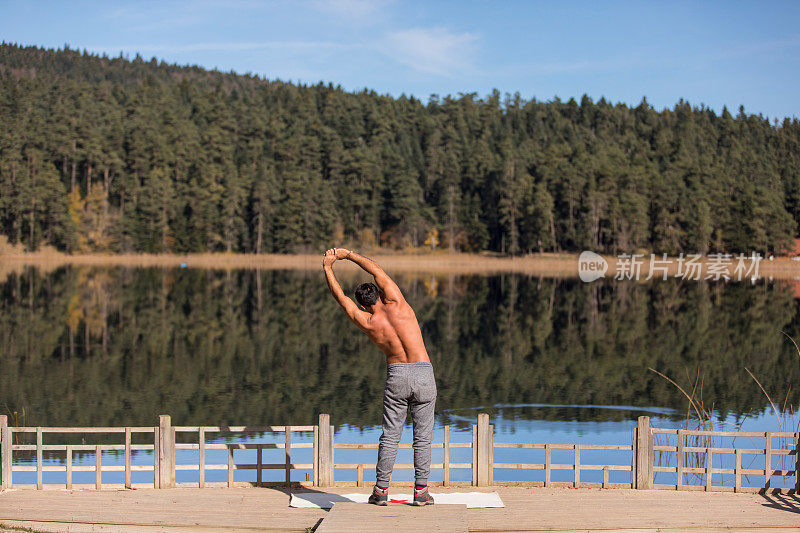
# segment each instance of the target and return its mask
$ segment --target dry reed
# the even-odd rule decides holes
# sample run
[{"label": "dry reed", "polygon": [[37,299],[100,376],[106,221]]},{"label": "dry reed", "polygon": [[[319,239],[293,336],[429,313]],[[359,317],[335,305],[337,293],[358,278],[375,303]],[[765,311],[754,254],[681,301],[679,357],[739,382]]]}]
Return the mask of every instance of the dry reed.
[{"label": "dry reed", "polygon": [[[715,431],[715,425],[729,426],[719,430],[732,431],[739,431],[752,412],[748,412],[737,424],[714,420],[714,404],[707,406],[702,395],[703,379],[698,369],[695,379],[691,379],[687,371],[687,378],[692,385],[691,394],[669,377],[653,368],[648,369],[660,376],[676,387],[689,401],[685,418],[677,429],[692,430]],[[800,422],[795,423],[795,409],[788,402],[791,386],[787,392],[782,407],[778,407],[756,377],[748,368],[744,370],[751,376],[767,399],[777,421],[777,432],[800,432]],[[711,448],[716,447],[716,438],[711,435],[685,435],[684,447],[692,447]],[[686,452],[684,458],[684,466],[690,468],[704,468],[706,463],[706,452]],[[671,466],[674,452],[668,451],[659,451],[656,455],[656,465],[661,466]],[[778,455],[779,465],[769,465],[774,470],[794,470],[794,466],[787,465],[788,455]],[[669,434],[654,434],[654,445],[671,446]],[[696,480],[703,484],[705,474],[693,473],[685,473],[684,485]],[[796,446],[788,437],[779,437],[778,447],[785,449]],[[800,358],[800,347],[791,336],[782,331],[795,347],[796,353]],[[746,469],[751,469],[757,457],[753,456],[748,465],[742,465]],[[750,448],[759,448],[752,437],[748,437],[752,444]],[[736,448],[736,439],[741,437],[733,437],[731,445]],[[744,473],[744,477],[749,483],[749,476]],[[726,478],[722,475],[723,485]],[[683,438],[679,434],[676,439]]]}]

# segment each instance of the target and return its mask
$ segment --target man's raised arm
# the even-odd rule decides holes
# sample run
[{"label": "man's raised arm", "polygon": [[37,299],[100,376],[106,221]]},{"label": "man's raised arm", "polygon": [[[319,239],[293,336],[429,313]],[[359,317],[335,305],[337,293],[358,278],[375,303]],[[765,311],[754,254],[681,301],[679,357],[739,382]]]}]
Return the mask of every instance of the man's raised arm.
[{"label": "man's raised arm", "polygon": [[350,319],[363,330],[369,325],[370,314],[362,310],[349,298],[344,293],[334,275],[332,265],[337,259],[337,255],[336,250],[332,249],[324,253],[323,262],[323,268],[329,288],[333,296],[342,307]]},{"label": "man's raised arm", "polygon": [[383,270],[379,265],[370,259],[350,250],[345,257],[359,266],[373,276],[377,285],[383,292],[386,300],[390,301],[401,302],[405,300],[398,286]]}]

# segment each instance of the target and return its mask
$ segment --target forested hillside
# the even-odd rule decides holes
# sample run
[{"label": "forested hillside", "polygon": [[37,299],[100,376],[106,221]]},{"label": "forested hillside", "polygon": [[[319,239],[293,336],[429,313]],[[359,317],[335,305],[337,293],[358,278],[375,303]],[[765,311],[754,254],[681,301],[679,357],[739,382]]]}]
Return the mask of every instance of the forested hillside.
[{"label": "forested hillside", "polygon": [[433,246],[465,251],[492,250],[511,254],[589,249],[611,253],[641,249],[657,252],[782,252],[792,243],[800,216],[800,123],[797,119],[771,124],[764,117],[695,107],[682,100],[671,109],[657,112],[644,100],[634,108],[590,99],[542,102],[494,93],[484,98],[471,94],[421,100],[383,96],[367,90],[352,94],[330,85],[305,86],[142,60],[100,57],[68,49],[56,51],[0,44],[0,233],[32,250],[46,243],[65,251],[150,252],[290,252],[316,250],[333,243],[400,248]]}]

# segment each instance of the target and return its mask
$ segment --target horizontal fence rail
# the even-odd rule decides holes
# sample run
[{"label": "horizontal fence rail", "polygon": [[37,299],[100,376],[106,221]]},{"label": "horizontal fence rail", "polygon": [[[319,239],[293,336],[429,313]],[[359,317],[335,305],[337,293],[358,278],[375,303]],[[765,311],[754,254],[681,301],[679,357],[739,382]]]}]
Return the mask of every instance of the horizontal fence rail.
[{"label": "horizontal fence rail", "polygon": [[[335,480],[335,470],[355,470],[356,486],[364,485],[364,469],[374,469],[377,443],[336,443],[329,415],[321,413],[318,425],[294,426],[172,426],[170,415],[161,415],[157,426],[119,427],[9,427],[6,415],[0,415],[0,488],[153,488],[291,484],[293,471],[306,472],[306,481],[317,487],[354,484]],[[451,471],[471,470],[470,485],[492,486],[496,471],[538,471],[540,481],[503,482],[545,487],[556,486],[754,492],[767,491],[800,492],[799,469],[800,433],[717,431],[651,428],[649,417],[640,417],[632,432],[631,444],[576,444],[497,442],[487,414],[479,414],[468,441],[451,441],[451,426],[443,426],[443,441],[431,443],[432,450],[441,450],[442,461],[430,464],[432,470],[442,470],[442,485],[451,485]],[[510,450],[539,450],[537,462],[495,462],[495,452],[508,456]],[[278,434],[278,442],[220,442],[221,438],[264,433]],[[370,451],[371,461],[334,462],[335,450]],[[585,460],[596,451],[620,452],[618,465]],[[74,472],[95,472],[94,483],[73,483]],[[292,450],[312,449],[312,462],[296,462]],[[452,451],[470,449],[470,462],[452,462]],[[233,481],[236,470],[255,471],[255,481]],[[124,483],[111,483],[102,479],[105,472],[124,472]],[[34,472],[34,483],[13,482],[14,473]],[[177,472],[197,472],[197,481],[176,483]],[[283,450],[281,462],[266,462],[264,450]],[[207,451],[226,450],[225,462],[210,462]],[[125,455],[122,464],[104,464],[103,454]],[[208,471],[227,471],[226,481],[207,481]],[[264,471],[283,471],[282,481],[264,481]],[[64,472],[63,482],[48,482],[45,473]],[[132,483],[133,476],[152,472],[151,482]],[[553,481],[553,471],[568,471],[568,481]],[[773,476],[782,476],[787,487],[773,489]],[[82,442],[71,444],[52,442],[78,435]],[[237,450],[254,450],[254,459],[244,460]],[[49,459],[63,460],[63,464],[44,465],[45,452]],[[554,453],[568,456],[567,462],[553,462]],[[397,463],[395,469],[414,469],[414,464]],[[601,472],[592,476],[599,481],[587,481],[584,472]],[[134,451],[146,458],[133,464]],[[611,472],[626,472],[617,476],[616,482],[611,482]],[[412,449],[412,444],[400,443],[399,449]],[[674,475],[675,483],[662,481],[664,477]],[[185,460],[176,463],[176,453]]]}]

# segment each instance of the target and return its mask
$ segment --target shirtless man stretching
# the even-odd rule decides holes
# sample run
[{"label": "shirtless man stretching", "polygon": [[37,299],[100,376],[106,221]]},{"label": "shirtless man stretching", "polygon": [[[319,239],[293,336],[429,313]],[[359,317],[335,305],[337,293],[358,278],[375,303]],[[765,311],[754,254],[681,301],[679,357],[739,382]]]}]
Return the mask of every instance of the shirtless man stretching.
[{"label": "shirtless man stretching", "polygon": [[[414,311],[406,301],[396,283],[373,261],[354,252],[341,248],[326,250],[323,257],[323,267],[331,293],[350,318],[386,356],[387,376],[383,401],[383,418],[376,470],[376,484],[368,502],[378,505],[387,505],[389,484],[403,427],[410,406],[413,428],[413,441],[415,476],[414,505],[426,505],[435,503],[427,490],[427,481],[430,471],[432,433],[434,422],[434,409],[437,392],[433,371]],[[365,310],[360,309],[342,290],[333,273],[332,264],[339,259],[349,259],[374,277],[375,283],[363,283],[355,289],[355,298]]]}]

